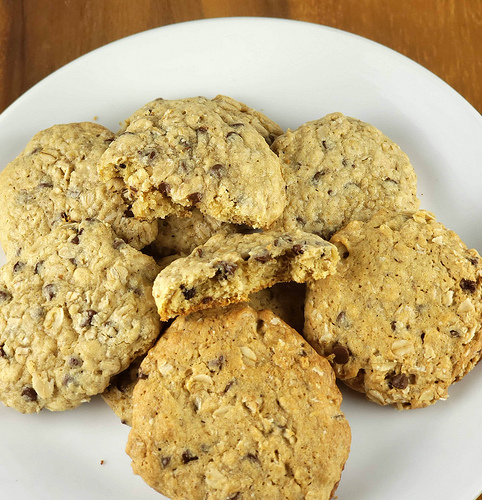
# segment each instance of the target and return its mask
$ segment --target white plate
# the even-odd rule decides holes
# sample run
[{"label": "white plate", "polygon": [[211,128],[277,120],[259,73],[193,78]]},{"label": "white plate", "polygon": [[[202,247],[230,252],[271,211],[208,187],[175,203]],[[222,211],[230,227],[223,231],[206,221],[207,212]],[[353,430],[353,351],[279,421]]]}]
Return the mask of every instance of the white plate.
[{"label": "white plate", "polygon": [[[374,124],[401,146],[411,159],[418,175],[422,207],[435,211],[440,221],[458,232],[469,246],[482,250],[482,226],[478,217],[482,214],[482,117],[458,94],[431,73],[401,55],[368,40],[333,29],[300,22],[257,18],[233,18],[192,22],[155,29],[115,42],[76,60],[39,83],[8,108],[0,117],[0,163],[2,167],[19,153],[34,133],[53,124],[94,119],[116,131],[118,123],[150,99],[226,94],[259,109],[286,128],[293,128],[337,110]],[[380,407],[345,389],[343,407],[353,430],[352,449],[337,493],[340,500],[473,500],[482,490],[482,363],[450,390],[450,398],[425,409],[400,412],[390,407]],[[128,430],[98,397],[90,403],[70,412],[23,415],[1,406],[0,490],[2,499],[157,499],[161,497],[131,473],[130,461],[124,451]]]}]

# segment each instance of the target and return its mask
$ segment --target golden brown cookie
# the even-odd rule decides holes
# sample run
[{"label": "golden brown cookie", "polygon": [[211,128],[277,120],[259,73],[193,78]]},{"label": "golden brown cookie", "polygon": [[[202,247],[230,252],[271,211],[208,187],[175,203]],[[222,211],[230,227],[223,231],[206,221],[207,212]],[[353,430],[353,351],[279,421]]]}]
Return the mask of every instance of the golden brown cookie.
[{"label": "golden brown cookie", "polygon": [[308,122],[294,131],[289,130],[274,142],[272,148],[280,157],[284,177],[287,184],[287,205],[282,217],[277,223],[288,230],[298,228],[318,234],[327,239],[335,232],[352,220],[366,221],[380,209],[399,211],[413,211],[418,209],[419,201],[416,196],[416,176],[407,156],[400,148],[375,127],[354,118],[347,117],[340,113],[333,113],[319,120]]},{"label": "golden brown cookie", "polygon": [[0,240],[8,258],[20,255],[21,251],[29,246],[40,236],[48,234],[55,225],[64,222],[78,222],[87,218],[96,218],[110,224],[117,235],[139,250],[155,239],[157,232],[157,223],[134,219],[129,205],[122,195],[122,184],[119,179],[104,183],[99,180],[97,172],[97,162],[114,138],[114,134],[99,124],[85,122],[56,125],[35,135],[20,155],[0,173],[0,205],[2,209],[2,223],[0,227]]},{"label": "golden brown cookie", "polygon": [[226,305],[230,303],[247,301],[250,294],[280,282],[296,281],[301,283],[309,279],[321,279],[335,271],[339,256],[335,247],[316,235],[297,230],[292,232],[278,231],[267,231],[262,233],[238,234],[217,233],[203,245],[196,248],[189,256],[175,260],[161,271],[154,283],[153,293],[162,322],[181,314],[185,314],[210,307]]},{"label": "golden brown cookie", "polygon": [[477,251],[468,249],[455,233],[447,229],[428,212],[420,211],[412,214],[393,214],[381,212],[367,222],[353,222],[332,237],[331,242],[338,246],[342,256],[337,273],[321,281],[308,284],[305,315],[306,319],[305,336],[320,353],[330,357],[337,376],[352,388],[364,392],[370,400],[382,405],[391,404],[400,409],[424,407],[448,396],[447,388],[462,377],[480,360],[482,345],[481,323],[482,319],[481,284],[482,263]]},{"label": "golden brown cookie", "polygon": [[272,131],[280,128],[264,116],[263,120],[243,104],[223,96],[212,99],[201,97],[167,101],[159,99],[147,104],[129,119],[127,128],[112,142],[99,163],[99,174],[103,180],[122,179],[133,202],[132,210],[136,217],[150,219],[172,215],[189,216],[191,208],[196,207],[203,213],[221,221],[251,225],[255,227],[269,227],[281,214],[285,206],[285,183],[281,174],[280,160],[270,149]]},{"label": "golden brown cookie", "polygon": [[329,363],[317,354],[297,333],[269,311],[258,312],[241,304],[228,308],[205,311],[177,318],[141,364],[140,378],[134,391],[133,423],[127,446],[134,470],[152,487],[172,499],[226,499],[249,498],[302,500],[306,499],[329,500],[336,489],[350,447],[350,428],[340,408],[341,398]]}]

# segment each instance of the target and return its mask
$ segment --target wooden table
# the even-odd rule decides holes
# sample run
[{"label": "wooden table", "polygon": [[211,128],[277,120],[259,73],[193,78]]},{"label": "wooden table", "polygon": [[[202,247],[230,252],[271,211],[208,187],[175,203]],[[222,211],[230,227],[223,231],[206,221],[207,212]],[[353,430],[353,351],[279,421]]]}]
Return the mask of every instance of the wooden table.
[{"label": "wooden table", "polygon": [[233,16],[260,16],[288,18],[309,21],[342,29],[372,39],[396,50],[418,62],[443,79],[469,101],[478,111],[482,113],[482,0],[245,0],[241,2],[231,0],[0,0],[0,112],[35,83],[66,63],[104,44],[137,32],[172,23],[203,18]]},{"label": "wooden table", "polygon": [[478,0],[245,0],[241,2],[231,0],[0,0],[0,112],[31,86],[58,68],[83,54],[112,41],[144,30],[172,23],[205,18],[233,16],[255,16],[278,17],[308,21],[334,27],[364,36],[398,51],[421,64],[443,79],[471,103],[478,111],[482,113],[482,1]]}]

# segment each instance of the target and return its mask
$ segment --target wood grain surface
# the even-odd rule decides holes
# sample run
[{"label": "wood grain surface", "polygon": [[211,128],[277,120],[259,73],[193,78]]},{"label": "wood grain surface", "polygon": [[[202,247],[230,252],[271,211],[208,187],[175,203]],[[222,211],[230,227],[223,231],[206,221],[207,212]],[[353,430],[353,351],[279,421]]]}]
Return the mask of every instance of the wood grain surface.
[{"label": "wood grain surface", "polygon": [[308,21],[338,28],[367,37],[398,51],[423,65],[444,80],[469,101],[478,111],[482,113],[482,0],[242,0],[83,0],[0,0],[0,112],[38,81],[68,62],[102,45],[134,33],[167,24],[203,18],[233,16],[260,16],[288,18]]},{"label": "wood grain surface", "polygon": [[100,46],[129,35],[159,26],[196,19],[232,16],[258,16],[288,18],[318,23],[348,31],[381,43],[413,59],[443,79],[471,103],[478,111],[482,112],[482,0],[208,0],[0,0],[0,112],[34,84],[68,62]]}]

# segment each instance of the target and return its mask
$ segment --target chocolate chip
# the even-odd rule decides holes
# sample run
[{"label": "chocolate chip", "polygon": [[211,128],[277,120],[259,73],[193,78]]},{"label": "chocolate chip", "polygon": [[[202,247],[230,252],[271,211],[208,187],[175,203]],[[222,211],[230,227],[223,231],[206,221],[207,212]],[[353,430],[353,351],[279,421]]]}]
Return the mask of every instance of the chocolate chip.
[{"label": "chocolate chip", "polygon": [[478,264],[478,258],[476,257],[469,257],[468,259],[471,264],[475,266],[479,265]]},{"label": "chocolate chip", "polygon": [[42,267],[44,263],[44,261],[42,260],[40,261],[38,261],[35,266],[34,271],[35,274],[39,274],[41,271]]},{"label": "chocolate chip", "polygon": [[0,304],[4,303],[10,300],[12,297],[10,293],[2,290],[0,290]]},{"label": "chocolate chip", "polygon": [[263,328],[265,323],[264,320],[260,319],[258,319],[257,324],[257,331],[259,331]]},{"label": "chocolate chip", "polygon": [[171,186],[169,183],[165,182],[161,182],[158,187],[158,190],[162,195],[167,196],[168,196],[171,190]]},{"label": "chocolate chip", "polygon": [[325,171],[317,171],[312,178],[312,183],[316,185],[317,184],[318,184],[321,179],[325,174]]},{"label": "chocolate chip", "polygon": [[48,284],[43,287],[42,292],[42,293],[46,299],[50,301],[51,300],[55,297],[57,292],[57,288],[55,284]]},{"label": "chocolate chip", "polygon": [[222,369],[223,366],[225,362],[225,359],[223,355],[220,355],[219,357],[213,360],[211,360],[208,362],[208,366],[211,368],[219,370]]},{"label": "chocolate chip", "polygon": [[77,357],[71,356],[68,361],[69,366],[73,367],[77,367],[82,366],[83,362],[82,359],[81,359]]},{"label": "chocolate chip", "polygon": [[234,384],[236,382],[233,380],[234,381],[230,381],[226,386],[223,392],[223,393],[227,393]]},{"label": "chocolate chip", "polygon": [[349,253],[350,252],[346,251],[342,254],[342,258],[345,259],[349,257]]},{"label": "chocolate chip", "polygon": [[92,324],[92,320],[95,315],[97,315],[97,311],[91,310],[87,310],[84,314],[83,316],[84,318],[80,325],[81,328],[89,326]]},{"label": "chocolate chip", "polygon": [[405,389],[408,385],[409,380],[408,379],[407,375],[401,373],[395,375],[391,377],[390,381],[390,385],[394,388],[399,389]]},{"label": "chocolate chip", "polygon": [[461,279],[460,284],[461,289],[465,291],[470,293],[474,293],[476,290],[477,286],[477,282],[475,281],[470,280],[466,279]]},{"label": "chocolate chip", "polygon": [[156,151],[154,150],[152,150],[148,155],[149,160],[152,160],[156,155]]},{"label": "chocolate chip", "polygon": [[199,457],[196,456],[192,454],[190,450],[187,450],[183,452],[181,456],[183,463],[186,464],[192,461],[198,460]]},{"label": "chocolate chip", "polygon": [[450,332],[450,336],[454,338],[456,338],[460,337],[460,333],[459,332],[455,330],[451,330]]},{"label": "chocolate chip", "polygon": [[32,402],[36,402],[37,400],[37,392],[31,387],[24,387],[21,393],[22,397],[23,397],[28,401]]},{"label": "chocolate chip", "polygon": [[268,253],[262,254],[264,255],[254,256],[254,258],[255,260],[261,263],[265,263],[272,259],[272,258],[271,254],[267,252]]},{"label": "chocolate chip", "polygon": [[25,267],[25,263],[21,261],[17,261],[14,265],[13,268],[13,272],[16,273],[20,271]]},{"label": "chocolate chip", "polygon": [[117,166],[119,167],[117,168],[124,169],[126,168],[126,164],[125,163],[121,163]]},{"label": "chocolate chip", "polygon": [[169,456],[165,457],[162,457],[161,460],[161,464],[164,469],[168,466],[171,460],[171,457]]},{"label": "chocolate chip", "polygon": [[134,214],[131,208],[132,207],[128,207],[124,212],[123,216],[129,218],[133,218],[134,216]]},{"label": "chocolate chip", "polygon": [[391,325],[392,332],[393,331],[397,330],[396,329],[396,321],[392,321],[390,325]]},{"label": "chocolate chip", "polygon": [[420,336],[421,338],[422,344],[424,343],[424,339],[426,334],[425,333],[424,331]]},{"label": "chocolate chip", "polygon": [[293,245],[292,249],[291,249],[294,255],[300,255],[304,253],[304,250],[301,244],[295,244],[297,245]]},{"label": "chocolate chip", "polygon": [[225,170],[226,170],[224,166],[220,164],[214,164],[209,171],[209,174],[213,177],[219,180],[220,179],[225,175]]},{"label": "chocolate chip", "polygon": [[202,200],[202,193],[198,192],[195,192],[188,195],[187,198],[191,203],[193,205],[197,204],[198,203]]},{"label": "chocolate chip", "polygon": [[236,264],[225,261],[220,261],[213,265],[217,268],[215,275],[219,280],[225,280],[230,276],[234,275],[235,272],[238,267]]},{"label": "chocolate chip", "polygon": [[332,350],[332,354],[334,354],[334,362],[337,364],[345,364],[349,361],[350,353],[349,349],[346,347],[342,345],[338,344],[334,345],[334,346]]},{"label": "chocolate chip", "polygon": [[74,236],[70,241],[71,243],[76,245],[80,243],[80,241],[78,235]]},{"label": "chocolate chip", "polygon": [[248,453],[244,458],[248,460],[253,463],[259,464],[260,463],[259,459],[257,455],[252,453]]},{"label": "chocolate chip", "polygon": [[195,287],[189,288],[188,288],[184,285],[180,285],[180,288],[185,299],[188,300],[192,299],[195,295],[196,294],[196,290]]}]

